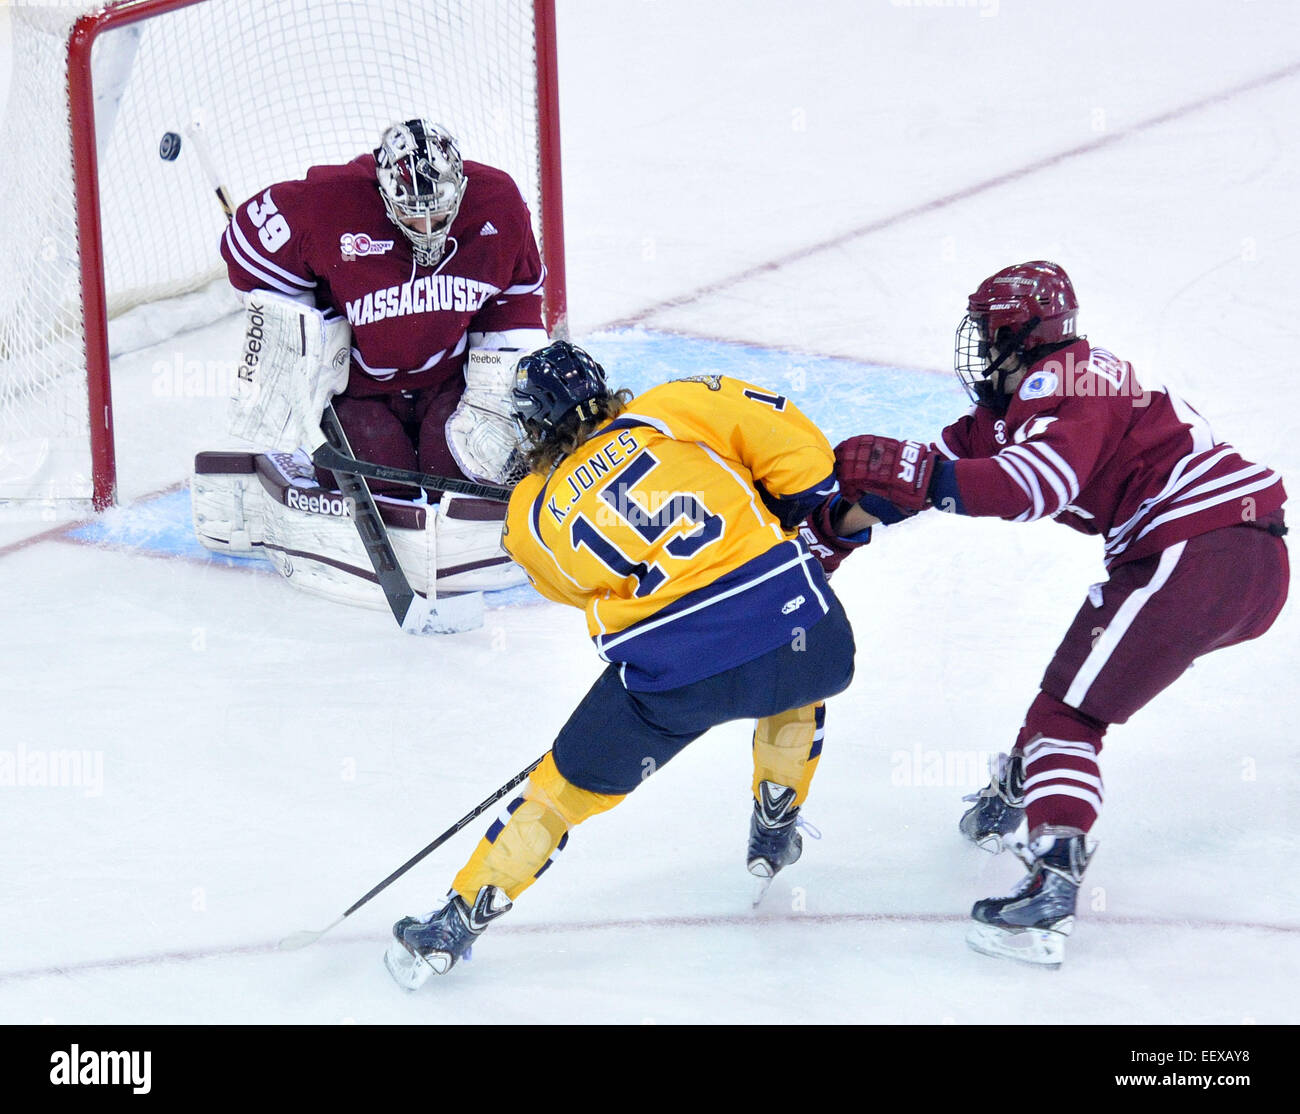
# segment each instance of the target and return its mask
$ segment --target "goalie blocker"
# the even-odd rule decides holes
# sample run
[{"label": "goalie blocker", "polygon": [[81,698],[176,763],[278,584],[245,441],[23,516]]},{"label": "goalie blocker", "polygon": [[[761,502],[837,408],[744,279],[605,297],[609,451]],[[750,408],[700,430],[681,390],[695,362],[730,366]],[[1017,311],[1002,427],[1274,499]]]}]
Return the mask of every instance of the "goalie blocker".
[{"label": "goalie blocker", "polygon": [[[342,494],[319,486],[311,460],[302,452],[199,452],[190,486],[195,535],[208,550],[239,557],[265,558],[295,587],[335,601],[382,610],[388,606],[355,527],[350,506]],[[444,493],[437,504],[424,504],[378,496],[374,497],[394,550],[412,588],[422,597],[437,597],[446,631],[475,629],[482,624],[482,591],[503,589],[526,583],[526,576],[500,547],[505,504]],[[448,609],[446,597],[475,594]]]}]

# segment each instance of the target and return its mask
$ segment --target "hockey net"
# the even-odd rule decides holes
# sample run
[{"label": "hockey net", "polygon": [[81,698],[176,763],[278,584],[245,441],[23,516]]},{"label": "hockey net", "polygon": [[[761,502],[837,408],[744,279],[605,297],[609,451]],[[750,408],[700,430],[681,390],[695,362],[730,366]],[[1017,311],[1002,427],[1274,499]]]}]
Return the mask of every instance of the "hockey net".
[{"label": "hockey net", "polygon": [[[554,328],[563,312],[563,271],[554,75],[553,0],[128,0],[112,4],[19,2],[11,7],[12,75],[0,144],[0,347],[0,499],[91,499],[101,508],[114,500],[115,474],[107,336],[116,351],[129,344],[131,311],[206,288],[225,298],[218,246],[225,222],[208,178],[185,133],[198,120],[226,186],[237,203],[274,181],[300,177],[311,165],[346,160],[375,147],[383,128],[397,120],[424,115],[449,127],[467,158],[501,167],[514,176],[532,210],[548,271],[547,318]],[[159,158],[159,142],[167,131],[182,135],[182,151],[174,162]]]}]

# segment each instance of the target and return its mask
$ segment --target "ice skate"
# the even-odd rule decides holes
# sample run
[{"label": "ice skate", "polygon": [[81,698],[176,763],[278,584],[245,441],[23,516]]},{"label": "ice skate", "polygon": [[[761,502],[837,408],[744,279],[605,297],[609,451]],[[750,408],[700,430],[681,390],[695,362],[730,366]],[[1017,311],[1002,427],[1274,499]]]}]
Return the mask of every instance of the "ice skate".
[{"label": "ice skate", "polygon": [[1029,844],[1016,847],[1029,872],[1009,897],[978,900],[971,910],[975,923],[966,935],[969,946],[982,954],[1049,966],[1059,966],[1063,960],[1065,943],[1073,927],[1077,895],[1085,870],[1096,847],[1088,849],[1085,835],[1077,828],[1044,827]]},{"label": "ice skate", "polygon": [[802,839],[797,828],[799,808],[793,806],[796,791],[792,788],[778,785],[770,781],[762,781],[751,819],[747,861],[747,870],[762,880],[753,903],[756,907],[761,901],[776,874],[782,869],[798,860],[802,852]]},{"label": "ice skate", "polygon": [[393,938],[385,954],[385,965],[396,982],[406,990],[417,991],[433,974],[445,974],[462,958],[469,958],[471,946],[491,921],[508,911],[513,904],[498,886],[485,886],[479,892],[472,908],[454,891],[445,907],[421,919],[412,917],[401,918],[393,927]]},{"label": "ice skate", "polygon": [[974,802],[959,820],[959,828],[962,834],[978,846],[993,853],[1003,850],[1003,836],[1009,835],[1018,829],[1024,818],[1023,760],[1020,755],[999,754],[990,764],[991,782],[977,793],[963,797],[963,801]]}]

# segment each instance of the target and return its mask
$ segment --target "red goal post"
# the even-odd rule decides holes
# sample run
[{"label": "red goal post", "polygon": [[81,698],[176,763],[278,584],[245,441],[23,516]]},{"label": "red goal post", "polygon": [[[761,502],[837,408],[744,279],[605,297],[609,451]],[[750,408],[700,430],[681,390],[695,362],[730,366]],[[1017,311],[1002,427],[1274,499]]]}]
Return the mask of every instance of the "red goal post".
[{"label": "red goal post", "polygon": [[[548,328],[564,336],[566,311],[554,0],[121,0],[107,5],[38,3],[11,7],[14,65],[3,137],[6,170],[0,172],[0,198],[6,213],[30,211],[35,257],[0,259],[0,499],[90,499],[99,510],[115,502],[117,479],[110,369],[110,327],[142,305],[220,284],[223,271],[217,248],[223,218],[192,151],[169,163],[157,156],[160,136],[200,120],[227,186],[237,202],[270,182],[299,176],[316,163],[345,160],[375,145],[384,126],[419,114],[443,123],[457,136],[465,157],[503,167],[514,176],[533,212],[547,273],[545,311]],[[24,160],[52,135],[49,168]]]}]

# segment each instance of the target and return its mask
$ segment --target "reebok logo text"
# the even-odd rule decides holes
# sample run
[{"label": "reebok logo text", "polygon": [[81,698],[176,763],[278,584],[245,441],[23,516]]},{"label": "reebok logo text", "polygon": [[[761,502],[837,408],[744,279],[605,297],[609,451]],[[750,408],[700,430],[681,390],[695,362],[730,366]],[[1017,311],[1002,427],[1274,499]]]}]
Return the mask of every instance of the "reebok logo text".
[{"label": "reebok logo text", "polygon": [[285,501],[290,508],[310,513],[338,517],[351,517],[352,509],[349,501],[341,496],[322,494],[305,495],[291,486],[286,492]]}]

